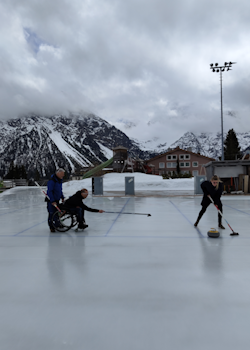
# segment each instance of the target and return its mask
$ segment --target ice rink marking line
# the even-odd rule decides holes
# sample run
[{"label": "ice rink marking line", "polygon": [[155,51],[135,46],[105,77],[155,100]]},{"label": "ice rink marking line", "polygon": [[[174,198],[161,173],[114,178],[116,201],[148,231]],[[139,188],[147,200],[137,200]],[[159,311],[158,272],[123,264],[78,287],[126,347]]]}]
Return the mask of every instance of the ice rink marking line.
[{"label": "ice rink marking line", "polygon": [[17,209],[13,211],[9,212],[11,211],[0,214],[0,216],[8,214],[11,214],[16,212],[19,211],[29,208],[30,207],[24,207],[20,209]]},{"label": "ice rink marking line", "polygon": [[17,233],[18,234],[11,235],[15,237],[16,236],[20,235],[20,234],[29,230],[37,226],[38,226],[43,223],[47,221],[48,220],[43,220],[43,221],[32,226]]},{"label": "ice rink marking line", "polygon": [[225,205],[224,206],[228,207],[239,212],[241,212],[247,215],[250,215],[250,213],[245,212],[241,210],[235,208],[228,205],[223,204]]},{"label": "ice rink marking line", "polygon": [[[29,206],[14,210],[15,211],[11,211],[0,214],[0,216],[10,214],[23,210],[30,208],[38,207],[38,208],[43,206],[39,205],[36,205],[38,206]],[[0,208],[1,211],[3,209],[1,208]],[[4,209],[6,210],[5,207]]]},{"label": "ice rink marking line", "polygon": [[[14,235],[0,235],[0,239],[3,238],[14,238],[12,237],[19,238],[57,238],[65,237],[72,238],[90,238],[88,239],[95,238],[103,238],[105,239],[110,238],[108,239],[117,238],[122,238],[131,239],[129,238],[136,239],[134,238],[141,239],[193,239],[197,239],[197,237],[193,236],[194,237],[188,236],[131,236],[127,236],[121,235],[123,236],[113,235],[104,236],[102,235],[87,235],[79,234],[71,235],[68,233],[61,233],[57,232],[59,233],[51,233],[47,235],[18,235],[20,236]],[[240,236],[236,238],[239,240],[250,239],[250,237],[244,237]],[[227,237],[223,237],[223,240],[228,239],[233,240],[234,238],[229,236]],[[208,239],[210,238],[206,237],[201,234],[201,239]]]},{"label": "ice rink marking line", "polygon": [[128,199],[124,205],[120,212],[116,218],[113,223],[104,236],[104,237],[108,237],[107,236],[115,224],[122,212],[127,204],[131,198],[128,198]]},{"label": "ice rink marking line", "polygon": [[[168,201],[175,207],[178,212],[179,210],[179,212],[193,227],[193,224],[180,210],[171,200]],[[195,230],[198,231],[199,234],[204,238],[206,238],[196,226]]]},{"label": "ice rink marking line", "polygon": [[[9,236],[14,237],[18,236],[24,232],[25,232],[35,227],[40,225],[41,224],[45,222],[47,222],[47,220],[43,220],[43,221],[36,224],[21,231],[13,235],[11,235]],[[17,211],[21,211],[19,210],[30,208],[29,206],[27,207],[13,211],[14,212],[10,212],[8,213],[13,213]],[[35,236],[28,236],[31,237],[37,237]],[[5,214],[0,214],[0,216],[3,215]],[[5,235],[5,237],[8,236],[8,235]],[[47,236],[43,236],[41,237],[45,237]],[[124,209],[123,207],[122,211]],[[33,205],[32,207],[34,207]]]}]

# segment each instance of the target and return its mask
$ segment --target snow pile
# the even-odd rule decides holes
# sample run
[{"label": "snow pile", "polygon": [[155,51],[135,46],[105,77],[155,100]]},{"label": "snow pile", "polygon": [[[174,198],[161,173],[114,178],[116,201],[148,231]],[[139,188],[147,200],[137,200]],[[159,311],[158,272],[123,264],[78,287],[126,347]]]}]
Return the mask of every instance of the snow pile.
[{"label": "snow pile", "polygon": [[[125,191],[125,177],[134,177],[135,185],[135,190],[142,191],[150,191],[173,190],[194,190],[194,178],[182,179],[166,179],[164,180],[161,176],[144,174],[142,173],[111,173],[103,176],[103,187],[104,191]],[[63,190],[66,196],[71,195],[75,192],[83,188],[87,188],[90,193],[92,190],[92,178],[87,178],[89,179],[71,181],[63,184]]]},{"label": "snow pile", "polygon": [[[188,191],[194,191],[194,178],[186,179],[169,179],[163,180],[161,176],[144,174],[142,173],[111,173],[103,176],[103,183],[104,191],[125,191],[125,177],[134,177],[135,185],[135,191],[144,191],[145,193],[148,191],[165,191],[169,190]],[[75,180],[63,183],[63,192],[66,198],[72,195],[83,188],[89,189],[87,190],[92,194],[92,178],[81,180]],[[8,190],[0,194],[0,196],[4,196],[13,194],[17,191],[24,190],[32,188],[24,186],[22,187],[16,187]],[[37,188],[40,193],[41,189]],[[42,188],[46,191],[45,187]]]},{"label": "snow pile", "polygon": [[111,173],[105,175],[103,181],[104,187],[104,191],[111,191],[113,190],[118,191],[124,190],[125,186],[125,177],[134,177],[135,185],[135,190],[151,190],[149,191],[156,190],[187,190],[194,189],[194,178],[188,179],[163,179],[162,176],[154,175],[150,175],[142,173],[119,173],[117,174]]}]

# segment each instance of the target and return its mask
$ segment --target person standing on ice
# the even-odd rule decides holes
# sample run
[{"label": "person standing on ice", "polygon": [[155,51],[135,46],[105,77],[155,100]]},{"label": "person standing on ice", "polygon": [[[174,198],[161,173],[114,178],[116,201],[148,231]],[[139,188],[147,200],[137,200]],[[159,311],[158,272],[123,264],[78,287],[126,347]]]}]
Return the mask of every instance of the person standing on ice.
[{"label": "person standing on ice", "polygon": [[79,191],[78,191],[68,199],[64,202],[64,207],[73,214],[76,214],[78,223],[78,228],[80,229],[84,229],[88,227],[85,222],[84,215],[84,211],[97,212],[101,213],[105,212],[103,210],[95,209],[90,208],[83,203],[82,200],[88,197],[88,191],[87,189],[83,189]]},{"label": "person standing on ice", "polygon": [[[196,227],[198,224],[201,218],[205,212],[208,206],[212,203],[209,197],[209,196],[213,199],[214,203],[219,209],[222,213],[222,203],[220,199],[223,191],[223,187],[222,182],[218,176],[214,175],[210,180],[211,181],[204,181],[201,185],[204,194],[203,196],[202,203],[201,201],[202,208],[194,225]],[[219,228],[224,229],[226,228],[221,224],[222,218],[222,217],[219,212],[218,215],[218,224]]]},{"label": "person standing on ice", "polygon": [[62,190],[62,186],[63,178],[65,174],[65,170],[61,168],[59,168],[56,172],[56,173],[52,175],[50,180],[48,181],[47,188],[47,194],[50,200],[47,203],[47,209],[49,214],[48,219],[48,223],[51,232],[55,232],[55,230],[52,224],[52,217],[55,211],[57,210],[55,206],[58,206],[60,200],[64,201],[64,196]]}]

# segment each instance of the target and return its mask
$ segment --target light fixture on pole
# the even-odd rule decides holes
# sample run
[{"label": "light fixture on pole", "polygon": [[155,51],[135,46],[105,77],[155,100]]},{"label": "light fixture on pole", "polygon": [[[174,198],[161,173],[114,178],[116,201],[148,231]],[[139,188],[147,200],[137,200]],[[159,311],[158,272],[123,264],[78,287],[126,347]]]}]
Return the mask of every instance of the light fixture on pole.
[{"label": "light fixture on pole", "polygon": [[218,63],[213,64],[210,64],[210,69],[212,69],[212,72],[220,72],[220,77],[221,95],[221,133],[222,151],[221,160],[224,161],[224,148],[223,129],[223,113],[222,94],[222,72],[232,70],[232,64],[234,64],[237,62],[225,62],[224,65],[220,66],[219,67]]}]

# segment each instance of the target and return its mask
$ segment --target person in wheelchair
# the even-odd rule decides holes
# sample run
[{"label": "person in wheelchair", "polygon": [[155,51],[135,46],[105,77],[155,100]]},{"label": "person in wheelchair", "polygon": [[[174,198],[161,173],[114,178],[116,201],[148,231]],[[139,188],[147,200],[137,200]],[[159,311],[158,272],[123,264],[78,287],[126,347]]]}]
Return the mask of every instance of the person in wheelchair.
[{"label": "person in wheelchair", "polygon": [[80,229],[84,229],[88,227],[86,224],[84,217],[84,211],[97,212],[102,213],[105,211],[96,209],[90,208],[83,203],[82,200],[88,197],[88,191],[87,189],[83,189],[79,191],[78,191],[68,199],[64,202],[63,206],[70,212],[73,214],[76,214],[78,223],[78,228]]}]

